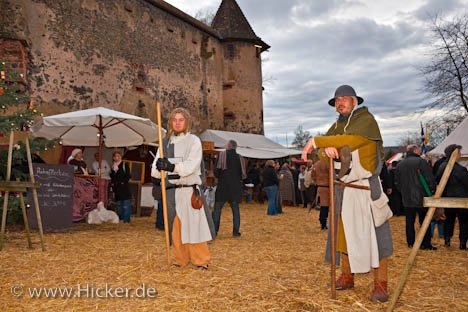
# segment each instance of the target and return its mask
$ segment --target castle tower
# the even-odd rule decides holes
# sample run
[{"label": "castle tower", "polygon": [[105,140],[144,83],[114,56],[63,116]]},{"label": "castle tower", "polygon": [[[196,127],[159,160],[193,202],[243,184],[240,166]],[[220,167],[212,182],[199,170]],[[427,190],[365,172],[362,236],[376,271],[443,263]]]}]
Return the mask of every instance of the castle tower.
[{"label": "castle tower", "polygon": [[261,40],[255,33],[235,0],[223,0],[214,18],[211,27],[220,34],[223,50],[223,97],[224,119],[224,129],[228,131],[262,134],[264,133],[263,118],[262,76],[261,61],[261,53],[267,50],[271,47]]}]

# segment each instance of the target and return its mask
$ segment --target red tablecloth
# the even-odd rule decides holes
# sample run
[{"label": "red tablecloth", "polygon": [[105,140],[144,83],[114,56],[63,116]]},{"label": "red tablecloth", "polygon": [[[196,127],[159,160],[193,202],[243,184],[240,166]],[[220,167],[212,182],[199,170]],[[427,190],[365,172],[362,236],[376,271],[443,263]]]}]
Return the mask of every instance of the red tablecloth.
[{"label": "red tablecloth", "polygon": [[89,213],[97,207],[97,203],[102,200],[106,208],[107,207],[108,201],[108,187],[109,181],[101,178],[101,198],[99,201],[99,196],[98,183],[99,178],[96,176],[75,176],[74,179],[73,210],[73,221],[75,222],[83,220]]}]

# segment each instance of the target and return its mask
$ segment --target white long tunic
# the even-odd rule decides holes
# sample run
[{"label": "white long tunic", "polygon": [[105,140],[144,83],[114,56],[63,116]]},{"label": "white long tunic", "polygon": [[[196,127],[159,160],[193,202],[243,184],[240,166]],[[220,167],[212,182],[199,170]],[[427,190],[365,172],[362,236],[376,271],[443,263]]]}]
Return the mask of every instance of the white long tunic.
[{"label": "white long tunic", "polygon": [[[343,203],[341,212],[351,270],[354,273],[364,273],[369,272],[371,268],[379,268],[379,256],[374,221],[372,216],[370,191],[353,188],[349,187],[345,187],[343,197]],[[352,151],[352,157],[351,172],[343,177],[341,181],[368,187],[370,187],[368,179],[372,174],[361,166],[358,151]]]},{"label": "white long tunic", "polygon": [[[178,174],[181,179],[170,180],[170,183],[178,185],[186,185],[201,184],[200,173],[201,175],[202,147],[200,140],[196,135],[189,134],[181,134],[177,136],[171,136],[169,143],[174,145],[174,158],[169,158],[169,161],[175,165],[174,172],[169,174]],[[186,188],[177,188],[175,192],[176,213],[181,222],[181,238],[183,244],[192,243],[199,243],[212,240],[212,238],[205,212],[203,206],[200,210],[192,208],[191,203],[192,188],[188,187]],[[160,155],[158,150],[156,157],[152,165],[152,170],[151,175],[156,178],[160,179],[160,173],[156,167],[156,162]]]}]

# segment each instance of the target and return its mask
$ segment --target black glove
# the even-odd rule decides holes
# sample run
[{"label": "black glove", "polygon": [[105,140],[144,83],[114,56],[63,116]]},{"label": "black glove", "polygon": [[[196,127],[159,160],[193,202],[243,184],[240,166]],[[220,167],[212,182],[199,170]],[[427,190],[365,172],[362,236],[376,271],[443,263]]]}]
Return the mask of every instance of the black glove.
[{"label": "black glove", "polygon": [[166,157],[162,158],[158,158],[157,163],[156,161],[156,166],[158,170],[162,170],[170,172],[173,172],[175,167],[175,165],[170,162]]}]

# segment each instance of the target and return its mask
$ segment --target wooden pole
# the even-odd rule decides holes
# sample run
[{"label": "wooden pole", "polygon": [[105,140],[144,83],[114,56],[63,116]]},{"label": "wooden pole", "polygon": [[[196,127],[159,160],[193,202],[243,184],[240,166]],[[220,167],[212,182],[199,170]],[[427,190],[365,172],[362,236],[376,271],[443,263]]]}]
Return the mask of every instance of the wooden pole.
[{"label": "wooden pole", "polygon": [[102,169],[101,167],[102,157],[102,152],[103,134],[102,117],[103,116],[99,115],[99,124],[98,129],[99,133],[98,144],[98,182],[98,203],[99,201],[100,203],[103,190],[102,191],[101,183],[102,177],[101,173]]},{"label": "wooden pole", "polygon": [[336,249],[335,224],[334,186],[334,162],[333,158],[329,158],[329,200],[330,206],[329,213],[331,240],[330,244],[331,260],[331,298],[336,299]]},{"label": "wooden pole", "polygon": [[[38,197],[36,188],[32,188],[32,192],[37,221],[37,224],[40,236],[42,251],[45,251],[45,246],[43,230],[42,223],[41,215],[40,213]],[[30,177],[32,183],[35,183],[35,179],[33,170],[31,152],[30,147],[29,140],[28,136],[26,136],[25,141],[27,158]]]},{"label": "wooden pole", "polygon": [[[4,238],[6,225],[7,211],[8,210],[9,190],[5,191],[3,208],[1,224],[0,243],[0,250],[4,249],[3,248]],[[13,128],[10,133],[9,144],[8,155],[7,164],[7,168],[6,181],[10,181],[11,175],[12,155],[13,149],[14,133]]]},{"label": "wooden pole", "polygon": [[[24,199],[23,192],[19,192],[20,200],[20,204],[22,212],[24,223],[27,239],[29,249],[30,248],[32,248],[32,243],[31,239],[30,234],[29,222],[27,216],[25,203]],[[16,180],[19,181],[18,177]]]},{"label": "wooden pole", "polygon": [[[165,170],[160,170],[161,178],[161,187],[163,207],[164,224],[165,234],[165,238],[167,254],[167,263],[169,267],[171,264],[170,246],[169,235],[168,217],[167,210],[166,183],[165,178]],[[158,131],[159,149],[159,157],[162,158],[164,157],[163,144],[161,121],[161,116],[160,103],[158,100],[156,104],[157,116]]]},{"label": "wooden pole", "polygon": [[[423,223],[418,233],[414,244],[411,252],[402,271],[397,287],[394,292],[391,299],[390,303],[387,309],[387,312],[393,311],[406,283],[411,269],[416,257],[417,253],[424,238],[425,234],[428,229],[434,213],[436,209],[435,207],[430,207],[427,212]],[[433,198],[440,198],[442,195],[453,168],[454,165],[459,154],[459,150],[457,148],[452,154],[446,167],[440,182],[437,187],[435,194],[434,193]]]}]

